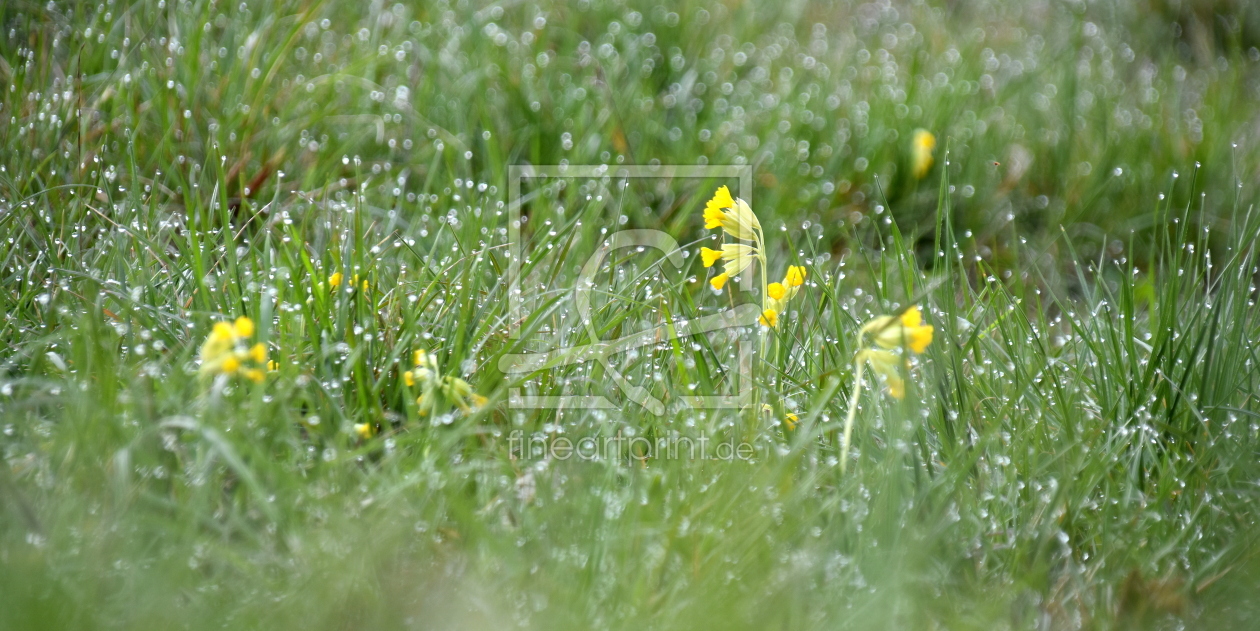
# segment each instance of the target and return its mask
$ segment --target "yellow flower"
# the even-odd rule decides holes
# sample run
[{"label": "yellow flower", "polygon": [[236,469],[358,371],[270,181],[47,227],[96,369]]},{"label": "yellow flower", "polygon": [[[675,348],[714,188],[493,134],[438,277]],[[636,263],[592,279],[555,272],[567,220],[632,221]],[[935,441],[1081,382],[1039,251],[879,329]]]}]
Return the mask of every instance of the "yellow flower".
[{"label": "yellow flower", "polygon": [[253,336],[255,329],[253,321],[247,317],[243,316],[236,319],[234,325],[235,333],[237,337],[246,338]]},{"label": "yellow flower", "polygon": [[208,341],[233,341],[236,336],[236,330],[232,325],[224,321],[218,321],[213,326],[211,335]]},{"label": "yellow flower", "polygon": [[765,309],[758,322],[763,326],[771,327],[772,328],[777,327],[778,319],[778,312],[774,309]]},{"label": "yellow flower", "polygon": [[911,155],[912,173],[915,179],[921,179],[926,176],[934,163],[933,154],[936,144],[936,137],[930,132],[923,129],[918,129],[913,134]]},{"label": "yellow flower", "polygon": [[[800,286],[805,284],[805,268],[800,266],[787,266],[787,272],[784,276],[784,282],[775,284],[784,287],[784,295],[775,298],[774,293],[770,293],[770,297],[782,302],[786,302],[797,296],[795,293],[800,291]],[[766,292],[770,292],[769,287]]]},{"label": "yellow flower", "polygon": [[437,362],[436,357],[428,353],[422,349],[418,349],[413,354],[413,362],[418,367],[425,367],[436,370],[437,366]]},{"label": "yellow flower", "polygon": [[710,281],[715,290],[721,290],[729,278],[737,275],[744,271],[757,257],[756,249],[749,245],[735,243],[723,244],[721,250],[716,250],[702,247],[701,254],[705,267],[710,267],[718,260],[725,260],[724,272]]},{"label": "yellow flower", "polygon": [[724,265],[724,272],[729,276],[736,276],[747,268],[753,261],[756,255],[756,250],[751,246],[743,244],[724,244],[722,247],[722,258],[726,261]]},{"label": "yellow flower", "polygon": [[723,186],[719,188],[716,194],[707,204],[703,214],[706,229],[720,228],[740,240],[756,241],[761,228],[758,219],[746,202],[741,199],[732,199],[727,187]]},{"label": "yellow flower", "polygon": [[235,330],[230,323],[220,321],[216,323],[207,339],[203,344],[199,352],[199,356],[202,364],[200,371],[204,375],[222,370],[222,364],[225,358],[233,352],[236,339]]},{"label": "yellow flower", "polygon": [[353,428],[356,435],[362,440],[366,440],[372,437],[373,433],[372,425],[368,423],[358,423],[360,424],[355,424]]},{"label": "yellow flower", "polygon": [[800,421],[798,415],[791,413],[787,413],[784,420],[788,430],[794,430],[796,425]]},{"label": "yellow flower", "polygon": [[913,305],[899,316],[881,316],[873,319],[863,326],[860,333],[863,336],[870,334],[877,345],[885,349],[893,349],[906,346],[916,353],[923,353],[933,338],[934,326],[922,324],[922,315],[918,305]]},{"label": "yellow flower", "polygon": [[701,254],[704,267],[708,268],[714,265],[717,261],[721,259],[723,254],[722,250],[716,250],[705,247],[701,247]]},{"label": "yellow flower", "polygon": [[456,376],[441,374],[436,356],[423,350],[416,350],[413,355],[413,360],[416,366],[413,370],[403,373],[403,380],[408,387],[417,387],[420,395],[416,398],[417,414],[422,417],[428,417],[431,411],[436,414],[440,411],[440,406],[451,405],[466,413],[485,405],[487,399],[474,391],[466,381]]},{"label": "yellow flower", "polygon": [[471,387],[467,382],[460,378],[449,375],[443,378],[442,394],[452,403],[462,411],[466,413],[472,410],[468,402],[474,393]]},{"label": "yellow flower", "polygon": [[789,266],[783,284],[789,287],[798,287],[803,284],[806,277],[806,269],[802,266]]},{"label": "yellow flower", "polygon": [[713,203],[711,201],[708,208],[706,208],[703,214],[706,229],[721,228],[725,217],[725,213],[722,209],[713,207]]},{"label": "yellow flower", "polygon": [[900,369],[905,363],[904,359],[899,355],[891,351],[884,350],[868,349],[860,353],[862,360],[866,361],[877,373],[883,376],[888,386],[890,395],[899,400],[905,398],[905,382]]},{"label": "yellow flower", "polygon": [[204,377],[219,374],[234,375],[239,373],[251,380],[257,382],[263,381],[264,374],[260,368],[267,363],[267,350],[264,344],[258,343],[248,347],[248,340],[255,333],[255,325],[250,318],[241,316],[231,323],[219,321],[214,324],[210,334],[200,349],[199,356],[201,363],[199,373]]},{"label": "yellow flower", "polygon": [[408,386],[413,386],[416,382],[425,383],[432,379],[438,372],[437,360],[435,356],[421,349],[415,351],[413,355],[413,361],[416,367],[413,371],[406,373],[404,377]]},{"label": "yellow flower", "polygon": [[762,308],[771,310],[781,314],[786,310],[787,303],[799,292],[799,288],[803,283],[805,275],[805,268],[798,266],[789,266],[782,282],[766,285],[765,299]]},{"label": "yellow flower", "polygon": [[279,370],[279,366],[278,361],[272,360],[267,362],[267,368],[269,372],[275,372]]},{"label": "yellow flower", "polygon": [[863,368],[868,365],[877,373],[883,377],[891,396],[902,400],[907,392],[903,370],[909,367],[907,354],[894,351],[899,348],[908,348],[914,353],[922,353],[931,342],[934,328],[923,324],[922,313],[917,305],[912,305],[899,315],[888,315],[875,318],[863,325],[859,333],[859,347],[868,333],[879,348],[869,348],[858,351],[854,358],[854,388],[850,398],[844,426],[840,464],[842,472],[846,468],[852,428],[863,383]]},{"label": "yellow flower", "polygon": [[[349,286],[352,288],[359,287],[366,292],[369,286],[368,280],[364,279],[361,282],[358,274],[353,274]],[[328,283],[331,288],[336,288],[340,286],[344,279],[344,275],[340,272],[335,272],[329,276]]]},{"label": "yellow flower", "polygon": [[[720,210],[732,207],[734,204],[734,200],[726,186],[720,186],[717,190],[712,198],[706,203],[706,211],[713,210]],[[709,229],[719,227],[715,225],[713,226],[708,226]]]}]

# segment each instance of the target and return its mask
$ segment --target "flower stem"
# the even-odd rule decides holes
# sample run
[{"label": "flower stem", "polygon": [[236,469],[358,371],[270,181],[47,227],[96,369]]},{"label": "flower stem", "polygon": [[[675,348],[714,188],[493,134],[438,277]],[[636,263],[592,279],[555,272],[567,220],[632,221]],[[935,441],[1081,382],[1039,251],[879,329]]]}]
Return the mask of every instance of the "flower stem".
[{"label": "flower stem", "polygon": [[768,290],[766,256],[764,250],[764,236],[760,228],[756,232],[757,242],[757,257],[760,268],[761,282],[761,298],[763,312],[765,308],[765,300],[767,296],[767,288]]},{"label": "flower stem", "polygon": [[[755,231],[756,255],[761,277],[761,292],[760,296],[762,316],[766,307],[767,285],[766,259],[764,243],[764,236],[760,228]],[[760,363],[766,361],[766,339],[769,334],[768,327],[760,332],[758,359]],[[755,389],[754,398],[754,409],[758,415],[754,418],[760,419],[762,407],[761,402],[761,389]],[[753,433],[760,422],[756,422],[751,429]]]},{"label": "flower stem", "polygon": [[846,471],[853,422],[855,418],[857,406],[862,387],[863,367],[865,363],[865,351],[860,351],[854,358],[855,381],[845,421],[842,440],[840,465],[842,473]]}]

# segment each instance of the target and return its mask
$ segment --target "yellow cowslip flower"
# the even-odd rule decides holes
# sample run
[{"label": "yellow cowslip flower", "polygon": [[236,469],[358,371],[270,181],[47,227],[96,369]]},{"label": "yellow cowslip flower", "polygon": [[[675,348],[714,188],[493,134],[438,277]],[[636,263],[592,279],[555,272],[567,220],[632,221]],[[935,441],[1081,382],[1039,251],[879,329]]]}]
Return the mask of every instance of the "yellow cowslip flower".
[{"label": "yellow cowslip flower", "polygon": [[361,423],[353,425],[354,433],[362,440],[366,440],[372,437],[373,433],[373,426],[369,423]]},{"label": "yellow cowslip flower", "polygon": [[799,421],[799,417],[794,413],[789,412],[785,416],[784,422],[788,430],[794,430],[796,425]]},{"label": "yellow cowslip flower", "polygon": [[422,349],[418,349],[413,354],[413,362],[416,367],[410,374],[408,386],[412,386],[416,382],[424,383],[434,377],[438,371],[438,367],[436,357]]},{"label": "yellow cowslip flower", "polygon": [[201,372],[206,374],[220,370],[224,359],[231,354],[235,346],[236,336],[234,327],[229,323],[220,321],[215,323],[211,333],[203,344],[199,352],[202,365]]},{"label": "yellow cowslip flower", "polygon": [[789,266],[782,283],[767,283],[767,266],[762,229],[756,216],[744,200],[732,197],[726,186],[719,188],[706,205],[704,212],[705,225],[707,229],[720,228],[740,241],[752,241],[752,245],[741,243],[724,244],[721,249],[702,248],[700,253],[705,267],[711,267],[720,260],[725,261],[723,272],[710,280],[711,286],[719,292],[730,279],[747,269],[755,260],[760,264],[762,296],[762,313],[759,319],[761,325],[770,328],[776,327],[781,313],[785,310],[786,302],[795,296],[804,281],[806,273],[805,268],[800,266]]},{"label": "yellow cowslip flower", "polygon": [[883,377],[891,396],[897,399],[905,399],[906,387],[903,371],[909,367],[906,354],[894,352],[900,348],[907,348],[914,353],[922,353],[931,342],[934,330],[932,326],[923,324],[922,313],[917,305],[912,305],[899,315],[888,315],[875,318],[863,325],[859,333],[859,347],[868,334],[879,348],[868,348],[858,351],[854,358],[854,387],[845,421],[840,464],[843,472],[846,468],[852,427],[863,382],[863,368],[868,365],[878,374]]},{"label": "yellow cowslip flower", "polygon": [[758,219],[746,202],[741,199],[733,199],[726,186],[722,186],[707,204],[703,214],[706,229],[720,228],[737,239],[749,241],[757,241],[761,229]]},{"label": "yellow cowslip flower", "polygon": [[893,349],[906,346],[916,353],[923,353],[933,338],[934,326],[922,324],[922,315],[918,305],[913,305],[898,316],[881,316],[873,319],[864,325],[860,332],[861,337],[870,334],[877,345],[885,349]]},{"label": "yellow cowslip flower", "polygon": [[783,284],[789,287],[798,287],[803,284],[807,274],[806,269],[802,266],[789,266],[783,282]]},{"label": "yellow cowslip flower", "polygon": [[[721,186],[715,191],[715,195],[706,203],[706,211],[727,209],[734,205],[734,199],[726,186]],[[717,225],[708,227],[711,228],[719,227]]]},{"label": "yellow cowslip flower", "polygon": [[906,360],[896,353],[887,350],[867,349],[858,353],[861,357],[860,361],[865,361],[877,373],[884,377],[889,389],[889,394],[899,400],[905,398],[905,381],[901,373],[901,367],[906,365]]},{"label": "yellow cowslip flower", "polygon": [[778,312],[774,309],[768,308],[763,311],[762,315],[759,319],[759,323],[763,326],[772,328],[777,327],[778,321]]},{"label": "yellow cowslip flower", "polygon": [[924,129],[918,129],[913,133],[911,155],[911,170],[915,179],[921,179],[927,175],[934,162],[933,153],[936,146],[936,138],[932,133]]},{"label": "yellow cowslip flower", "polygon": [[719,260],[722,258],[723,251],[705,247],[701,247],[701,254],[704,267],[708,268],[715,264]]},{"label": "yellow cowslip flower", "polygon": [[466,413],[471,411],[471,407],[468,403],[468,400],[473,393],[471,386],[465,380],[452,376],[448,376],[443,379],[441,390],[444,396],[452,403],[462,411]]},{"label": "yellow cowslip flower", "polygon": [[746,269],[753,261],[756,254],[756,250],[750,246],[742,244],[724,244],[722,248],[723,258],[725,260],[723,272],[732,277],[738,275]]},{"label": "yellow cowslip flower", "polygon": [[[352,288],[358,287],[365,292],[368,290],[369,284],[366,279],[360,280],[359,274],[353,274],[350,282],[348,286]],[[335,272],[329,276],[328,284],[330,288],[336,288],[340,286],[344,279],[344,275],[340,272]]]},{"label": "yellow cowslip flower", "polygon": [[255,325],[250,318],[242,316],[231,323],[219,321],[214,324],[210,333],[199,352],[200,365],[199,373],[204,377],[222,374],[230,376],[240,374],[254,382],[264,381],[264,374],[260,367],[267,365],[267,350],[265,344],[257,343],[249,347],[249,340],[255,332]]},{"label": "yellow cowslip flower", "polygon": [[435,356],[423,350],[416,350],[413,357],[416,368],[402,375],[407,387],[418,387],[421,391],[416,400],[418,416],[426,417],[444,402],[454,405],[462,411],[468,413],[485,405],[488,400],[483,396],[473,391],[472,386],[462,379],[452,375],[442,375]]},{"label": "yellow cowslip flower", "polygon": [[766,297],[762,308],[774,310],[778,315],[784,313],[788,302],[799,292],[799,288],[803,283],[806,272],[804,267],[798,266],[790,266],[782,282],[769,284],[766,288]]},{"label": "yellow cowslip flower", "polygon": [[701,254],[705,267],[710,267],[719,260],[725,260],[724,271],[728,276],[735,276],[742,272],[753,262],[757,253],[755,248],[745,244],[730,243],[722,245],[721,250],[715,250],[708,248],[702,248]]},{"label": "yellow cowslip flower", "polygon": [[739,274],[749,267],[757,257],[757,249],[744,244],[732,243],[723,245],[721,251],[703,248],[701,254],[706,267],[710,267],[718,260],[725,260],[724,268],[722,273],[710,280],[711,286],[716,290],[721,290],[730,278]]},{"label": "yellow cowslip flower", "polygon": [[253,336],[255,329],[254,323],[250,318],[243,316],[236,318],[233,327],[236,336],[242,338],[248,338]]},{"label": "yellow cowslip flower", "polygon": [[413,361],[416,366],[430,370],[435,371],[438,369],[437,359],[435,355],[429,353],[423,349],[419,349],[413,353]]},{"label": "yellow cowslip flower", "polygon": [[237,336],[236,329],[233,325],[225,321],[218,321],[213,325],[211,334],[208,341],[234,341]]},{"label": "yellow cowslip flower", "polygon": [[274,360],[267,361],[267,368],[269,372],[275,372],[279,370],[279,366],[278,362]]}]

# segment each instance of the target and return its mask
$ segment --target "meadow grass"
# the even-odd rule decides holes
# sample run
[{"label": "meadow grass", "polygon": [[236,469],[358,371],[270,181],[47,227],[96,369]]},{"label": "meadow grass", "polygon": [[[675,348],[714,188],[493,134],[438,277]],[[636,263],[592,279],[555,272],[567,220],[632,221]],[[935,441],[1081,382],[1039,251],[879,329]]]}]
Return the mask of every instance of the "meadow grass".
[{"label": "meadow grass", "polygon": [[[1260,580],[1255,500],[1260,482],[1256,273],[1260,20],[1247,4],[931,3],[503,3],[167,2],[4,2],[0,12],[0,379],[0,628],[819,628],[962,629],[1251,628]],[[612,339],[757,300],[757,292],[711,291],[697,251],[718,242],[700,215],[722,178],[617,178],[617,165],[751,165],[753,207],[765,229],[770,279],[803,264],[809,276],[773,331],[753,326],[658,342],[616,357],[615,370],[665,405],[661,416],[636,405],[596,361],[507,374],[501,358],[578,345]],[[863,322],[921,304],[935,340],[908,365],[908,396],[894,400],[877,378],[860,395],[848,467],[841,471],[841,439]],[[199,372],[199,354],[215,323],[248,316],[275,366],[260,381]],[[589,317],[574,303],[584,264],[614,230],[660,229],[682,245],[681,269],[656,251],[620,250],[594,272]],[[465,411],[435,390],[426,411],[407,377],[419,349],[488,400]],[[509,241],[511,165],[609,164],[609,176],[524,182],[519,244]],[[751,458],[648,457],[634,439],[747,443]],[[691,410],[682,397],[731,393],[741,348],[752,348],[753,406],[734,410]],[[520,409],[514,397],[606,394],[616,409]],[[548,457],[559,437],[620,439],[598,459]],[[913,176],[910,138],[921,127],[940,142],[926,177]],[[519,265],[519,311],[508,272]]]}]

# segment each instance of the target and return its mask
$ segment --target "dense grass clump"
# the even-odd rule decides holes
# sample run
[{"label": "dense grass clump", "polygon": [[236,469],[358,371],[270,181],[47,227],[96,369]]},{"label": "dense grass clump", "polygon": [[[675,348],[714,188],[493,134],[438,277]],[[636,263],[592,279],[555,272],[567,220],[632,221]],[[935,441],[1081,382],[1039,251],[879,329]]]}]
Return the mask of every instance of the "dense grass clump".
[{"label": "dense grass clump", "polygon": [[[0,5],[0,399],[0,628],[974,628],[978,629],[1251,628],[1260,580],[1260,427],[1257,280],[1260,63],[1255,9],[1228,1],[1115,7],[1073,2],[551,3],[117,2]],[[765,236],[755,281],[714,291],[700,251],[722,242],[701,215],[719,185],[750,199]],[[905,379],[905,397],[891,397],[885,375],[853,389],[862,324],[915,305],[933,328],[932,342],[889,370]],[[769,329],[750,322],[700,335],[670,336],[670,327],[764,300],[771,282],[800,266],[805,279]],[[647,333],[650,343],[596,359],[557,354],[522,373],[513,359]],[[599,174],[525,179],[514,199],[511,165],[607,165]],[[751,191],[736,176],[668,177],[670,165],[747,166]],[[600,395],[610,406],[560,409],[521,406],[540,397]],[[613,233],[649,229],[670,247],[608,249]],[[748,388],[743,407],[697,410],[690,398],[726,395]],[[845,468],[841,436],[851,403],[857,406]],[[599,440],[598,458],[556,447]],[[631,178],[618,171],[630,164],[662,169]]]}]

